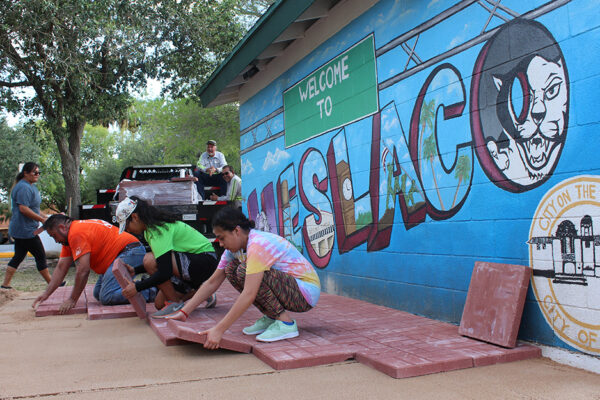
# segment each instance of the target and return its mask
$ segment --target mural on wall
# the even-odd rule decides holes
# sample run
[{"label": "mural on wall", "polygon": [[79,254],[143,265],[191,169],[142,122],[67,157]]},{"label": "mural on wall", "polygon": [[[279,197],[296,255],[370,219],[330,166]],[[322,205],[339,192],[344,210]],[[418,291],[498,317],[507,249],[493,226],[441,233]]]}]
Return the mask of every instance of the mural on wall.
[{"label": "mural on wall", "polygon": [[560,338],[582,351],[600,356],[600,176],[577,176],[568,179],[551,188],[540,202],[533,218],[528,242],[530,250],[530,264],[533,269],[532,287],[546,321]]},{"label": "mural on wall", "polygon": [[[378,112],[334,130],[324,155],[311,147],[305,150],[298,163],[298,184],[293,163],[286,166],[277,182],[270,182],[262,189],[259,203],[256,189],[249,195],[248,212],[261,225],[288,238],[301,249],[301,239],[309,248],[308,255],[316,266],[325,268],[330,258],[335,234],[339,254],[345,253],[366,242],[368,251],[378,251],[389,246],[395,213],[399,209],[406,229],[410,229],[425,221],[427,215],[436,220],[449,219],[460,210],[468,196],[472,183],[475,153],[483,170],[493,183],[508,191],[523,192],[539,186],[551,175],[558,161],[565,142],[568,116],[568,78],[565,60],[559,47],[546,28],[536,21],[517,19],[501,26],[482,48],[474,64],[469,99],[461,72],[451,63],[438,64],[424,80],[413,104],[408,133],[404,130],[395,101],[382,106]],[[346,84],[354,79],[353,71],[362,70],[359,81],[366,82],[364,68],[355,63],[373,64],[363,51],[355,61],[357,45],[317,69],[306,78],[285,92],[291,121],[297,126],[302,118],[296,114],[312,113],[309,119],[327,118],[319,94],[327,97],[337,125],[341,116],[333,112],[339,105],[328,82],[333,86],[338,76]],[[355,168],[348,153],[349,137],[365,136],[368,132],[371,141],[364,143],[363,155],[368,155],[368,169],[363,158]],[[443,126],[445,122],[464,115],[469,100],[471,136],[457,135]],[[277,148],[274,153],[268,151],[264,164],[274,165],[273,160],[289,151]],[[326,130],[313,122],[305,136],[310,139]],[[303,132],[296,127],[289,142],[295,145],[304,141]],[[299,201],[310,214],[301,225],[299,219]],[[344,115],[349,109],[347,90],[340,95]],[[373,43],[372,34],[358,43]],[[439,141],[445,141],[446,154],[441,150]],[[301,103],[312,99],[311,109]]]},{"label": "mural on wall", "polygon": [[[475,65],[471,91],[471,109],[473,137],[478,157],[491,181],[503,189],[519,192],[538,186],[547,180],[552,173],[558,161],[565,142],[568,123],[568,78],[566,64],[560,48],[548,30],[540,24],[529,21],[514,21],[506,29],[502,29],[488,41],[481,51]],[[496,107],[487,107],[492,103]]]},{"label": "mural on wall", "polygon": [[[484,184],[495,189],[492,195],[507,201],[499,206],[508,214],[516,195],[529,198],[533,208],[542,192],[530,195],[552,178],[566,147],[571,91],[566,57],[553,34],[537,19],[564,6],[569,0],[549,1],[521,14],[498,2],[486,8],[486,2],[464,1],[447,3],[450,7],[406,32],[395,32],[379,45],[378,36],[393,30],[374,16],[373,31],[355,28],[357,38],[323,45],[322,57],[313,57],[277,81],[261,100],[264,112],[241,132],[242,163],[248,212],[259,228],[280,234],[296,245],[316,267],[327,270],[335,258],[350,253],[358,257],[339,269],[362,268],[366,275],[373,272],[362,252],[396,253],[401,246],[415,246],[415,242],[393,242],[399,231],[414,233],[422,243],[431,243],[430,228],[456,217],[463,208],[481,220],[488,218],[486,204],[465,207],[471,196],[481,201]],[[579,177],[561,183],[547,193],[534,215],[529,237],[512,238],[525,252],[523,242],[528,240],[530,264],[534,272],[533,285],[540,312],[556,336],[576,349],[599,355],[600,213],[595,200],[585,194],[600,194],[599,178]],[[466,30],[446,44],[439,33],[428,37],[429,31],[443,24],[458,26],[462,20]],[[475,7],[484,9],[485,26],[471,29],[472,18],[460,14]],[[478,224],[472,237],[482,235],[494,242],[495,221]],[[498,250],[494,257],[515,257],[513,248]],[[403,2],[381,2],[392,8]],[[361,92],[367,97],[361,110]],[[272,100],[274,108],[263,106]]]}]

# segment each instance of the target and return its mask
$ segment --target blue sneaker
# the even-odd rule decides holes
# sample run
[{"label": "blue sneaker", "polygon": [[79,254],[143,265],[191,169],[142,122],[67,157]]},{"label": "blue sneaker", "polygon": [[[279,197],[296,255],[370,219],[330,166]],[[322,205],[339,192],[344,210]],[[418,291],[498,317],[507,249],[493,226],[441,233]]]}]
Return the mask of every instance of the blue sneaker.
[{"label": "blue sneaker", "polygon": [[269,326],[275,322],[275,320],[270,318],[266,316],[263,316],[252,325],[248,327],[244,328],[242,332],[247,335],[255,335],[263,333]]},{"label": "blue sneaker", "polygon": [[268,342],[272,342],[281,340],[293,338],[299,336],[297,324],[294,319],[292,325],[288,325],[281,321],[278,320],[273,323],[261,334],[256,337],[257,341]]}]

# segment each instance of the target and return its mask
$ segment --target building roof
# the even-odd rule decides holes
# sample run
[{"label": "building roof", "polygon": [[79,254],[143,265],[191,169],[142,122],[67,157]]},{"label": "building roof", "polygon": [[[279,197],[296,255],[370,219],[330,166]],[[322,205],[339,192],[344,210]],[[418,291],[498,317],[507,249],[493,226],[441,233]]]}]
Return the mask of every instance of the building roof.
[{"label": "building roof", "polygon": [[269,63],[276,58],[292,43],[296,40],[304,37],[304,32],[318,20],[327,16],[329,10],[340,0],[276,0],[234,48],[229,55],[213,73],[200,89],[199,96],[204,107],[219,105],[239,101],[240,88]]}]

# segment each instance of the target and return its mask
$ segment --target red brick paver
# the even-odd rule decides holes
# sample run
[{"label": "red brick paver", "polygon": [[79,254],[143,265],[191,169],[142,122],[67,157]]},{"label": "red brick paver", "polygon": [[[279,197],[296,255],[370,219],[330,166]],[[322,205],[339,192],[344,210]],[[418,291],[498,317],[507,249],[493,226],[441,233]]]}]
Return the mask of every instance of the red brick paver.
[{"label": "red brick paver", "polygon": [[[192,313],[186,322],[170,320],[168,324],[172,332],[174,332],[179,339],[203,344],[206,338],[206,335],[199,335],[198,332],[211,328],[221,319],[226,315],[239,294],[231,285],[225,282],[217,292],[217,307],[210,309],[206,309],[201,306]],[[241,332],[244,327],[252,324],[263,315],[254,307],[252,307],[233,324],[223,336],[220,347],[224,349],[246,353],[251,353],[252,345],[256,342],[254,337],[244,335]]]},{"label": "red brick paver", "polygon": [[[39,305],[35,311],[35,316],[38,317],[54,315],[59,315],[59,307],[71,294],[73,287],[71,286],[66,286],[62,287],[58,287],[52,295],[45,301]],[[82,293],[74,307],[66,313],[69,314],[81,314],[86,313],[87,309],[86,304],[86,299],[84,293]]]},{"label": "red brick paver", "polygon": [[[132,280],[131,276],[125,264],[121,259],[117,258],[113,263],[112,271],[119,284],[121,288],[125,288]],[[140,319],[144,319],[147,317],[146,302],[144,298],[141,293],[135,293],[137,294],[130,299],[129,300]]]},{"label": "red brick paver", "polygon": [[[87,312],[89,320],[112,319],[134,317],[139,315],[132,304],[114,305],[113,306],[103,305],[93,296],[93,285],[87,285],[85,291],[87,299]],[[151,303],[145,304],[147,313],[152,313],[156,311],[154,304]]]},{"label": "red brick paver", "polygon": [[165,346],[169,346],[185,344],[190,343],[185,341],[178,338],[175,330],[168,326],[168,321],[164,319],[160,319],[148,318],[148,322],[151,328]]},{"label": "red brick paver", "polygon": [[472,275],[466,302],[463,313],[459,330],[460,334],[502,346],[512,348],[516,346],[517,336],[523,310],[531,272],[530,268],[518,265],[502,264],[486,262],[476,262]]},{"label": "red brick paver", "polygon": [[[533,345],[520,344],[513,350],[461,336],[457,326],[357,300],[323,293],[316,308],[306,313],[292,313],[300,328],[300,337],[273,343],[260,343],[252,336],[246,336],[241,331],[243,327],[251,324],[261,315],[253,306],[226,332],[221,343],[222,348],[243,352],[251,352],[274,369],[286,369],[328,364],[354,358],[358,361],[396,378],[409,377],[537,357],[541,356],[541,350]],[[201,308],[195,310],[186,322],[170,321],[166,324],[179,339],[203,344],[205,338],[197,332],[211,327],[226,314],[239,294],[226,281],[217,293],[219,300],[217,308],[208,310]]]}]

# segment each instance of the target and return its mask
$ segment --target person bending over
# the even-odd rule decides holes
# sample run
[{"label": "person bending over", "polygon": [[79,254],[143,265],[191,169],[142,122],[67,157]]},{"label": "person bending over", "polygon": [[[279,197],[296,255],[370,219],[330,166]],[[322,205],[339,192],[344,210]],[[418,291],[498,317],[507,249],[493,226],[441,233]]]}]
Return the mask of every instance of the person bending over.
[{"label": "person bending over", "polygon": [[[84,220],[73,220],[66,215],[56,214],[51,216],[45,221],[41,230],[45,229],[50,236],[58,243],[63,245],[59,260],[51,280],[43,294],[37,297],[32,306],[44,301],[58,288],[66,275],[70,266],[75,262],[76,268],[75,282],[71,294],[58,309],[61,314],[68,312],[77,302],[86,285],[91,270],[100,275],[93,289],[93,296],[104,305],[128,304],[129,302],[121,293],[121,288],[112,271],[114,261],[119,258],[126,264],[134,266],[141,265],[146,252],[144,246],[131,234],[119,232],[118,228],[105,221],[96,219]],[[156,294],[156,289],[150,289],[142,293],[147,302],[153,301]]]},{"label": "person bending over", "polygon": [[223,319],[210,329],[199,333],[208,335],[203,347],[210,349],[218,348],[223,334],[246,310],[252,303],[265,315],[252,325],[243,329],[245,335],[257,335],[257,341],[270,342],[295,337],[299,335],[296,321],[292,320],[287,311],[300,312],[307,312],[316,305],[320,295],[320,282],[317,274],[312,266],[291,243],[278,235],[253,229],[254,225],[239,209],[227,207],[218,211],[213,220],[213,231],[222,246],[226,249],[215,272],[200,288],[182,309],[167,318],[185,321],[190,313],[203,301],[216,291],[226,278],[241,293]]},{"label": "person bending over", "polygon": [[[190,298],[202,283],[210,277],[217,267],[218,260],[213,247],[209,240],[190,226],[181,221],[177,220],[177,216],[168,213],[150,205],[146,201],[134,195],[120,202],[116,211],[116,215],[120,231],[126,230],[130,233],[139,236],[143,236],[151,248],[151,253],[147,253],[144,259],[143,265],[129,271],[136,273],[147,272],[151,276],[135,283],[131,283],[122,292],[125,297],[129,298],[139,292],[154,286],[158,287],[159,291],[154,304],[160,311],[152,315],[156,317],[163,317],[177,310],[183,306],[182,301]],[[216,294],[207,299],[207,308],[213,307],[216,303]]]}]

